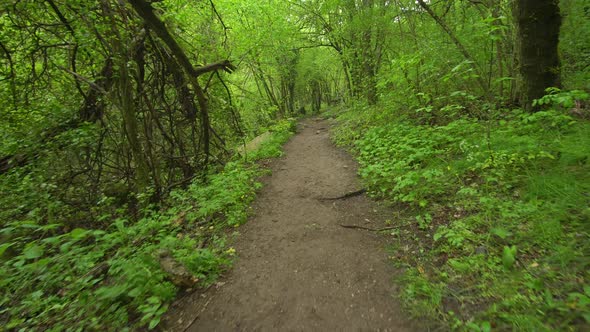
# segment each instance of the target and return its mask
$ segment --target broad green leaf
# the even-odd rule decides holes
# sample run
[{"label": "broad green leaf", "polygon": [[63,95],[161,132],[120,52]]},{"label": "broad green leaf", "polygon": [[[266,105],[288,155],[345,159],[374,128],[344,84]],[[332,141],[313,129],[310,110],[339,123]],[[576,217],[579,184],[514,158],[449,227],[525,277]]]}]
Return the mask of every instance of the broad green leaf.
[{"label": "broad green leaf", "polygon": [[512,269],[516,260],[517,247],[515,246],[507,247],[509,246],[504,246],[503,250],[502,259],[503,266],[507,269]]},{"label": "broad green leaf", "polygon": [[142,289],[138,287],[137,287],[133,289],[127,294],[131,297],[136,297],[140,295],[141,295],[142,291]]},{"label": "broad green leaf", "polygon": [[490,230],[491,233],[501,238],[501,239],[505,239],[508,237],[512,235],[512,233],[504,228],[499,227],[495,227]]},{"label": "broad green leaf", "polygon": [[15,243],[2,243],[4,244],[0,244],[0,258],[8,248],[14,244]]},{"label": "broad green leaf", "polygon": [[157,317],[153,319],[150,322],[148,327],[150,330],[153,329],[160,323],[161,317]]},{"label": "broad green leaf", "polygon": [[23,251],[23,255],[28,259],[35,259],[41,257],[44,253],[44,248],[36,244],[28,244]]},{"label": "broad green leaf", "polygon": [[89,232],[90,231],[80,228],[76,228],[70,232],[70,235],[73,239],[78,240],[79,240],[87,236]]}]

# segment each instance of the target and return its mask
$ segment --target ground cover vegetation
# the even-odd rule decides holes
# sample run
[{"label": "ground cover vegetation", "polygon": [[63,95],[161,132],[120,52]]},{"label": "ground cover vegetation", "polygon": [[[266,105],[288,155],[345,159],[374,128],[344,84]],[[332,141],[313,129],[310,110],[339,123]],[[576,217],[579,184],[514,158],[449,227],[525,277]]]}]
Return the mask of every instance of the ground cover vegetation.
[{"label": "ground cover vegetation", "polygon": [[[0,321],[1,329],[66,330],[155,328],[179,290],[210,285],[231,263],[234,253],[226,239],[246,221],[264,159],[281,155],[280,147],[294,131],[293,118],[327,109],[326,115],[337,118],[333,141],[349,148],[359,160],[361,176],[371,195],[393,206],[397,212],[392,218],[392,262],[403,268],[401,297],[411,314],[429,318],[438,327],[463,330],[574,330],[587,328],[590,320],[589,252],[590,192],[588,103],[590,87],[590,4],[589,0],[531,1],[484,0],[480,1],[349,0],[253,1],[223,0],[197,2],[186,0],[145,1],[7,0],[0,5],[0,184]],[[249,140],[268,132],[256,151],[243,148]]]},{"label": "ground cover vegetation", "polygon": [[[398,279],[403,288],[401,297],[408,310],[418,317],[430,317],[445,329],[482,331],[499,330],[549,331],[585,330],[590,322],[589,294],[589,193],[590,185],[588,159],[590,130],[588,107],[588,38],[579,35],[590,27],[589,1],[560,1],[560,8],[554,7],[557,2],[459,1],[405,2],[391,12],[395,22],[383,43],[383,58],[374,78],[378,101],[357,99],[348,106],[330,113],[340,124],[332,133],[336,142],[351,149],[360,163],[360,175],[373,196],[390,204],[399,212],[390,219],[393,226],[390,254],[393,262],[405,271]],[[551,52],[546,41],[534,42],[534,32],[527,28],[526,11],[536,6],[553,14],[535,14],[537,27],[548,40],[552,34],[559,34]],[[540,65],[530,56],[531,46],[543,57]],[[531,84],[531,70],[541,75]],[[538,27],[561,21],[556,27]]]}]

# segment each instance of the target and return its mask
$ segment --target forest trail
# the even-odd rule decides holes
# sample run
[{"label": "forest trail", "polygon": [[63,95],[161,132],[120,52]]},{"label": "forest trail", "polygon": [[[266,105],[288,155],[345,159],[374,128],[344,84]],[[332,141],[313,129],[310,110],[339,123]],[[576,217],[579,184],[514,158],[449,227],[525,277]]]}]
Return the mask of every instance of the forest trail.
[{"label": "forest trail", "polygon": [[387,213],[363,195],[337,200],[324,200],[320,198],[335,197],[359,190],[355,162],[347,153],[335,147],[328,137],[329,122],[313,118],[302,121],[298,133],[284,146],[285,156],[272,162],[273,173],[262,180],[265,184],[253,206],[254,212],[248,223],[239,228],[240,234],[232,245],[236,249],[238,257],[233,267],[223,279],[204,293],[197,292],[184,298],[174,305],[168,318],[167,329],[174,331],[272,331],[356,331],[360,330],[401,331],[414,330],[394,297],[397,290],[391,280],[396,272],[387,257],[382,236],[366,230],[343,228],[338,224],[357,225],[374,228],[383,227]]}]

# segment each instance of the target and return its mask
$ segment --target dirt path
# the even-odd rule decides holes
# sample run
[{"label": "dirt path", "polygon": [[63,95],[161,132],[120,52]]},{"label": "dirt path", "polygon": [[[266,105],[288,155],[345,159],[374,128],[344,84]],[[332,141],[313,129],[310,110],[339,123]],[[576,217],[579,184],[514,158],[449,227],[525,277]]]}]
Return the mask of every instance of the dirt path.
[{"label": "dirt path", "polygon": [[352,224],[380,228],[387,215],[363,195],[341,200],[326,201],[318,198],[339,196],[359,189],[355,163],[346,153],[334,147],[328,136],[328,122],[317,119],[309,119],[300,124],[300,131],[285,147],[286,156],[272,163],[273,174],[264,179],[265,185],[254,204],[255,213],[249,222],[240,228],[241,234],[233,245],[239,256],[233,268],[222,281],[203,294],[194,294],[182,300],[171,312],[169,329],[177,331],[259,331],[356,331],[360,330],[401,331],[413,331],[393,296],[396,291],[392,283],[393,269],[384,250],[382,237],[369,231],[343,228],[338,224]]}]

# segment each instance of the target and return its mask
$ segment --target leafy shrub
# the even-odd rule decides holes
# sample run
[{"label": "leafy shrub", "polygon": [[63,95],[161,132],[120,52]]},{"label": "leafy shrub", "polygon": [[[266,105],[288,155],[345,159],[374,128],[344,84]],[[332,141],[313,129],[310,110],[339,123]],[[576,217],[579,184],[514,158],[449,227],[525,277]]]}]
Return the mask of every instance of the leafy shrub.
[{"label": "leafy shrub", "polygon": [[[502,330],[551,330],[590,324],[590,313],[587,300],[589,261],[583,258],[590,254],[589,238],[588,197],[590,190],[590,167],[587,162],[590,151],[590,123],[574,119],[565,113],[573,100],[584,97],[582,92],[554,92],[538,101],[549,108],[538,113],[526,113],[520,110],[501,110],[491,114],[486,121],[467,117],[450,116],[449,120],[433,126],[413,117],[380,115],[386,122],[365,117],[367,113],[384,112],[379,107],[358,114],[356,108],[339,116],[341,127],[336,130],[336,139],[352,144],[361,167],[359,173],[371,194],[392,203],[403,211],[401,244],[395,248],[401,258],[398,263],[408,269],[401,280],[404,287],[402,297],[410,310],[421,317],[428,315],[456,329],[488,330],[492,327]],[[345,133],[355,126],[364,128],[358,138]]]},{"label": "leafy shrub", "polygon": [[[236,227],[245,222],[248,215],[248,207],[260,185],[255,179],[262,173],[258,164],[235,160],[227,163],[222,170],[203,179],[197,179],[185,189],[172,191],[166,207],[156,211],[145,210],[144,217],[135,222],[122,211],[111,213],[113,201],[105,197],[94,212],[101,213],[94,222],[83,222],[88,225],[109,225],[103,229],[77,228],[68,230],[68,225],[59,219],[66,213],[75,213],[52,199],[49,186],[30,191],[35,182],[26,175],[20,183],[11,185],[20,186],[39,207],[28,212],[23,220],[6,221],[27,209],[4,197],[10,204],[0,211],[1,220],[0,265],[0,318],[6,329],[40,329],[54,331],[68,330],[72,331],[114,329],[121,330],[145,326],[151,329],[158,325],[169,304],[175,297],[179,286],[161,266],[160,254],[165,252],[190,272],[197,286],[206,286],[212,283],[231,262],[233,248],[226,249],[223,231],[227,226]],[[279,155],[281,146],[294,131],[294,120],[278,122],[272,129],[272,137],[256,154],[256,158],[267,158]],[[1,178],[5,185],[16,178],[12,175]]]},{"label": "leafy shrub", "polygon": [[288,119],[284,119],[269,127],[271,135],[269,139],[262,143],[260,147],[253,153],[249,154],[248,158],[252,160],[258,160],[276,157],[280,157],[282,154],[281,146],[292,136],[296,129],[296,124],[295,119],[292,118]]}]

